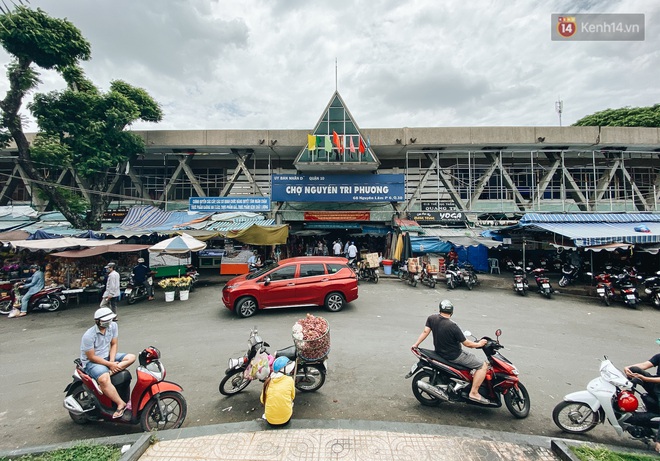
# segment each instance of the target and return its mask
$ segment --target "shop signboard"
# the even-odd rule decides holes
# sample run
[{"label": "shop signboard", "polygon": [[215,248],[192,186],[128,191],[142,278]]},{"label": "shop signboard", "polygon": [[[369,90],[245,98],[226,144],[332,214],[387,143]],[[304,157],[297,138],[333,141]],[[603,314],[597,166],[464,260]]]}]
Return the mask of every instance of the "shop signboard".
[{"label": "shop signboard", "polygon": [[272,175],[272,200],[278,202],[404,202],[405,190],[404,186],[405,178],[403,174],[383,174],[375,175],[371,174],[301,175]]},{"label": "shop signboard", "polygon": [[408,214],[409,218],[420,224],[435,224],[451,222],[463,222],[467,220],[465,213],[457,211],[433,212],[421,211],[423,212],[413,212]]},{"label": "shop signboard", "polygon": [[422,211],[427,211],[431,212],[436,211],[447,211],[456,210],[456,206],[454,202],[450,200],[443,201],[421,202],[421,207]]},{"label": "shop signboard", "polygon": [[249,211],[253,212],[262,211],[269,211],[271,206],[271,202],[269,197],[251,196],[238,196],[234,197],[189,197],[189,211],[215,212],[238,211]]},{"label": "shop signboard", "polygon": [[370,221],[370,211],[306,211],[304,214],[304,220],[307,221]]}]

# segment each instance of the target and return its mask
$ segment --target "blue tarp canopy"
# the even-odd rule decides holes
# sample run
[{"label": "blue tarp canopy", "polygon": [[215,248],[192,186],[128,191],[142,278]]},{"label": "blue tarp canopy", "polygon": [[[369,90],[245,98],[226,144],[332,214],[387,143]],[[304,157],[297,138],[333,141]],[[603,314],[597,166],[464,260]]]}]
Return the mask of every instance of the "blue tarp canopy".
[{"label": "blue tarp canopy", "polygon": [[644,213],[614,213],[610,214],[598,213],[589,214],[585,213],[553,213],[547,214],[531,213],[523,216],[517,225],[501,229],[495,232],[506,235],[523,231],[549,232],[560,235],[572,240],[576,247],[589,247],[617,243],[639,244],[648,243],[660,243],[660,214]]},{"label": "blue tarp canopy", "polygon": [[450,251],[453,246],[449,243],[441,240],[436,237],[412,236],[410,237],[412,248],[413,253],[446,253]]}]

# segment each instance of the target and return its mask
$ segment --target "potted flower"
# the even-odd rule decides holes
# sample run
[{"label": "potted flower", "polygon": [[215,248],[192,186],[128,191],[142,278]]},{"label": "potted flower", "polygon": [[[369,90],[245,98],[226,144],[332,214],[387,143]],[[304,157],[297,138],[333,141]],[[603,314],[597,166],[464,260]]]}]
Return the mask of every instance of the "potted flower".
[{"label": "potted flower", "polygon": [[192,278],[188,276],[184,276],[176,278],[176,282],[177,288],[179,292],[179,296],[181,300],[187,300],[188,298],[192,282]]},{"label": "potted flower", "polygon": [[177,278],[166,278],[159,281],[158,284],[165,292],[165,298],[166,302],[174,301],[174,295],[177,288]]}]

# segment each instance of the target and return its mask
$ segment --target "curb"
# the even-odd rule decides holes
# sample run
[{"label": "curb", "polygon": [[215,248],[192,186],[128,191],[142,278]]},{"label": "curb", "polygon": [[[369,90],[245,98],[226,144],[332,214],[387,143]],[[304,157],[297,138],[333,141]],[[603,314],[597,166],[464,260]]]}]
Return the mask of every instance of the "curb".
[{"label": "curb", "polygon": [[[563,461],[582,461],[577,456],[573,454],[568,445],[565,441],[559,440],[551,440],[551,449],[554,454]],[[579,445],[577,444],[571,444],[574,445]]]}]

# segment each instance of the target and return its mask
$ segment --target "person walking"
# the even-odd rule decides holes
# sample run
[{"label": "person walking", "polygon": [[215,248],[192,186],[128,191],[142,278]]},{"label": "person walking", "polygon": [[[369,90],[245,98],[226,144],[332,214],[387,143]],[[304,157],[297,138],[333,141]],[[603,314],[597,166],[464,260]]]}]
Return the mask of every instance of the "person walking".
[{"label": "person walking", "polygon": [[333,248],[332,246],[334,256],[338,256],[337,257],[341,256],[342,249],[341,242],[338,240],[336,240],[333,244]]},{"label": "person walking", "polygon": [[110,307],[111,311],[116,314],[117,312],[117,305],[120,294],[120,276],[115,267],[115,263],[111,262],[104,267],[108,273],[106,284],[106,288],[102,296],[101,307]]}]

